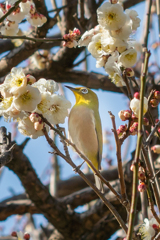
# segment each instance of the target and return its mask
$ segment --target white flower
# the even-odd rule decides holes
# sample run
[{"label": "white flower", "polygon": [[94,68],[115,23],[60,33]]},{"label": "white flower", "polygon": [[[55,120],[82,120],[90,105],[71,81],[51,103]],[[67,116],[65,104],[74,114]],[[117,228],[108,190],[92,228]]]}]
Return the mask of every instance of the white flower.
[{"label": "white flower", "polygon": [[0,85],[0,94],[5,98],[12,97],[12,93],[11,95],[10,90],[11,89],[10,84],[4,83]]},{"label": "white flower", "polygon": [[117,46],[114,38],[111,37],[108,30],[104,30],[106,31],[103,31],[101,37],[101,41],[102,49],[106,52],[110,53],[114,52]]},{"label": "white flower", "polygon": [[92,41],[90,42],[88,46],[88,50],[92,55],[93,57],[97,58],[101,56],[102,56],[103,50],[102,51],[101,38],[101,33],[99,33],[92,37]]},{"label": "white flower", "polygon": [[35,13],[27,15],[26,20],[27,18],[27,20],[31,25],[37,27],[41,27],[45,22],[46,24],[47,18],[45,16],[36,12]]},{"label": "white flower", "polygon": [[116,30],[112,30],[111,29],[110,34],[112,37],[124,40],[127,40],[132,32],[132,29],[130,21],[127,21],[129,22],[125,24],[122,28]]},{"label": "white flower", "polygon": [[5,23],[1,26],[0,31],[2,35],[11,36],[15,36],[18,32],[19,31],[18,27],[18,23],[16,22],[6,21],[6,20],[2,23]]},{"label": "white flower", "polygon": [[5,79],[4,84],[7,84],[8,88],[10,85],[10,89],[7,90],[12,94],[17,97],[24,93],[26,90],[27,83],[27,79],[24,73],[22,68],[21,67],[17,68],[15,67],[11,69],[11,73],[7,75]]},{"label": "white flower", "polygon": [[132,30],[137,30],[137,29],[140,25],[140,20],[141,22],[140,18],[136,17],[138,16],[138,13],[134,10],[126,9],[125,12],[129,17],[131,19],[132,25]]},{"label": "white flower", "polygon": [[33,13],[31,14],[35,13],[35,9],[36,11],[35,6],[35,4],[30,0],[25,1],[27,2],[21,2],[19,5],[20,8],[22,13],[24,13],[26,15],[30,13]]},{"label": "white flower", "polygon": [[[133,98],[130,103],[130,107],[136,117],[140,116],[139,115],[140,104],[140,100],[136,98]],[[146,97],[144,97],[144,103],[143,112],[143,116],[148,110],[148,101]]]},{"label": "white flower", "polygon": [[11,97],[7,98],[2,98],[0,104],[0,115],[2,115],[8,111],[11,110],[14,105],[13,104],[14,97]]},{"label": "white flower", "polygon": [[99,25],[94,28],[90,30],[85,32],[81,37],[81,38],[78,42],[78,46],[82,47],[83,46],[88,46],[89,42],[90,43],[93,36],[100,32],[100,26]]},{"label": "white flower", "polygon": [[160,154],[160,145],[155,145],[151,147],[151,150],[155,153]]},{"label": "white flower", "polygon": [[12,12],[7,18],[9,21],[14,21],[18,23],[19,23],[25,18],[25,14],[19,10],[21,9],[19,8],[17,8],[17,10]]},{"label": "white flower", "polygon": [[151,240],[154,235],[155,235],[155,231],[153,227],[152,228],[153,224],[157,224],[158,225],[157,221],[153,218],[150,220],[149,221],[146,217],[144,220],[144,224],[141,225],[139,229],[139,231],[141,234],[141,238],[144,240]]},{"label": "white flower", "polygon": [[[18,129],[20,132],[22,134],[26,136],[30,136],[28,137],[35,139],[39,137],[40,136],[44,135],[42,131],[40,129],[40,131],[35,130],[34,125],[34,123],[30,121],[29,117],[27,118],[26,118],[22,120],[18,121]],[[48,133],[49,129],[48,126],[45,126]]]},{"label": "white flower", "polygon": [[41,96],[40,91],[36,88],[29,85],[27,85],[26,90],[26,92],[19,96],[20,97],[14,99],[14,106],[15,106],[17,110],[30,112],[34,111],[37,105],[38,104],[39,104],[41,100]]},{"label": "white flower", "polygon": [[17,234],[18,240],[23,240],[24,238],[23,239],[24,234],[20,231],[21,232],[17,232]]},{"label": "white flower", "polygon": [[117,4],[113,4],[106,2],[104,4],[100,6],[97,10],[98,23],[106,29],[109,30],[116,30],[124,26],[124,25],[126,21],[126,14],[123,13],[123,9],[121,5]]},{"label": "white flower", "polygon": [[40,79],[36,82],[33,84],[31,85],[38,88],[40,92],[50,92],[52,94],[55,92],[57,92],[59,88],[57,83],[53,80],[47,80],[43,78]]},{"label": "white flower", "polygon": [[103,55],[100,57],[95,60],[97,60],[96,63],[96,68],[99,68],[104,67],[108,59],[109,55],[105,54],[106,55]]},{"label": "white flower", "polygon": [[64,123],[65,119],[68,115],[68,110],[71,106],[71,103],[62,96],[54,94],[51,95],[50,93],[46,92],[41,94],[42,98],[41,102],[38,105],[36,111],[37,113],[41,113],[51,124],[55,124]]},{"label": "white flower", "polygon": [[121,62],[124,67],[127,67],[125,68],[131,67],[136,63],[137,59],[137,51],[135,49],[131,48],[127,50],[122,53],[119,58],[119,62]]}]

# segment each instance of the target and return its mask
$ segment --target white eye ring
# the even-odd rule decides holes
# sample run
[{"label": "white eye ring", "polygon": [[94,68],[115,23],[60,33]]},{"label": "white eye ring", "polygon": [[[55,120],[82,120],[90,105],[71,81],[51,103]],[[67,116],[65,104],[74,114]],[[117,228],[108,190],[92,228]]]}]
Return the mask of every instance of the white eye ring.
[{"label": "white eye ring", "polygon": [[84,94],[87,94],[88,92],[89,91],[85,88],[84,88],[80,91]]}]

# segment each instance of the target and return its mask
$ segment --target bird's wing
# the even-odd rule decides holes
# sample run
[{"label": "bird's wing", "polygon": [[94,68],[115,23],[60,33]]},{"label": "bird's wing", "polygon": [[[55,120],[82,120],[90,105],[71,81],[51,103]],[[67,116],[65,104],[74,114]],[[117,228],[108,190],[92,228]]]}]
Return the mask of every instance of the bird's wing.
[{"label": "bird's wing", "polygon": [[95,125],[95,129],[97,137],[98,143],[98,153],[97,158],[99,159],[97,159],[99,164],[98,166],[100,171],[101,167],[102,153],[103,140],[102,139],[102,131],[101,120],[98,112],[95,117],[96,120]]}]

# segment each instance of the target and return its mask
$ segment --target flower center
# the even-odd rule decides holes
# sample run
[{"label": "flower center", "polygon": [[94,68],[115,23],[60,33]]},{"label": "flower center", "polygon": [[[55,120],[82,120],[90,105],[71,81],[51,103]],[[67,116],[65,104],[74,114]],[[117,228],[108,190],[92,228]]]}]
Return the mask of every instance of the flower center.
[{"label": "flower center", "polygon": [[24,102],[28,101],[32,98],[30,93],[29,92],[28,90],[27,92],[20,96],[22,102]]},{"label": "flower center", "polygon": [[111,24],[116,18],[116,14],[112,12],[113,13],[106,14],[106,18],[105,18],[107,23]]},{"label": "flower center", "polygon": [[59,106],[57,105],[52,105],[49,110],[53,112],[58,112],[59,108]]},{"label": "flower center", "polygon": [[96,42],[95,46],[97,51],[101,51],[102,50],[101,41],[99,40],[100,41]]},{"label": "flower center", "polygon": [[23,78],[17,78],[19,79],[14,79],[11,84],[14,88],[14,86],[20,87],[21,86],[23,82]]},{"label": "flower center", "polygon": [[133,57],[134,56],[130,54],[126,54],[126,57],[128,61],[131,61]]},{"label": "flower center", "polygon": [[11,98],[6,98],[2,100],[3,106],[4,109],[8,109],[11,105],[13,101],[13,97],[9,97]]}]

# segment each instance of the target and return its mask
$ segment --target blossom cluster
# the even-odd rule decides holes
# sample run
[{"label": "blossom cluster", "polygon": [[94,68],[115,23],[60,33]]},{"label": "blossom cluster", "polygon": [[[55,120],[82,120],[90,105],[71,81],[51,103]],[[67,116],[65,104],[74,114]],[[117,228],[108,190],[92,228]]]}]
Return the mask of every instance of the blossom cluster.
[{"label": "blossom cluster", "polygon": [[[37,12],[35,5],[32,0],[22,0],[19,4],[10,15],[8,15],[6,19],[3,22],[3,23],[0,28],[0,31],[2,35],[14,36],[18,34],[19,30],[18,25],[23,19],[25,19],[33,26],[39,27],[43,25],[47,20],[47,18],[43,15]],[[12,6],[18,1],[16,0],[9,0],[4,3],[1,3],[0,6],[0,17],[4,17],[2,16],[7,13]]]},{"label": "blossom cluster", "polygon": [[[18,128],[21,133],[32,138],[36,138],[43,135],[43,130],[44,124],[42,120],[41,115],[48,120],[51,124],[56,125],[54,124],[64,123],[66,116],[68,116],[68,110],[71,106],[71,103],[62,96],[55,93],[58,91],[58,84],[53,80],[47,80],[42,78],[37,81],[33,76],[29,75],[25,75],[22,68],[18,68],[14,67],[11,71],[6,77],[4,83],[0,85],[0,115],[4,117],[7,121],[12,119],[18,122]],[[46,129],[49,130],[47,126],[46,125]]]},{"label": "blossom cluster", "polygon": [[[136,135],[138,131],[138,118],[140,107],[140,97],[139,92],[137,92],[134,94],[134,98],[130,101],[130,109],[132,110],[122,110],[118,113],[119,117],[122,121],[130,120],[129,129],[128,128],[126,124],[125,125],[121,125],[120,124],[119,129],[117,129],[117,133],[120,139],[121,138],[122,138],[128,129],[129,133],[129,135]],[[144,97],[144,103],[143,116],[148,110],[148,101],[146,97]],[[145,125],[149,125],[149,121],[148,119],[144,117],[143,120],[143,124]]]},{"label": "blossom cluster", "polygon": [[[137,57],[137,52],[134,47],[133,41],[130,40],[130,35],[136,31],[140,24],[140,20],[136,11],[127,9],[128,10],[123,11],[123,6],[115,0],[110,3],[108,2],[103,3],[97,10],[97,16],[99,25],[92,29],[86,32],[82,35],[80,40],[75,45],[75,39],[71,44],[65,43],[65,46],[70,47],[75,47],[77,44],[79,47],[86,46],[88,50],[96,60],[96,68],[104,67],[105,70],[109,75],[115,85],[119,87],[125,86],[125,83],[123,79],[123,72],[127,70],[129,77],[133,76],[134,71],[130,68],[136,63]],[[64,38],[66,41],[68,40]]]},{"label": "blossom cluster", "polygon": [[139,229],[139,233],[141,234],[141,239],[146,240],[151,240],[152,238],[153,236],[154,238],[157,229],[159,229],[159,225],[155,218],[154,217],[150,219],[150,220],[146,218],[144,220],[144,224],[141,225]]}]

